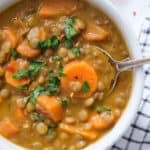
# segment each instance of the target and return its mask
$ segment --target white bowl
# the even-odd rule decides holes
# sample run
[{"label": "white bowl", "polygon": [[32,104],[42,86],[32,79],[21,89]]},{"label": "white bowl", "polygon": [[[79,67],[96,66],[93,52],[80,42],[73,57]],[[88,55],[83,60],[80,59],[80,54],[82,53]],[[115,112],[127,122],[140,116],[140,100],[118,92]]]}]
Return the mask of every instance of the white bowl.
[{"label": "white bowl", "polygon": [[[127,129],[133,120],[138,108],[138,107],[141,97],[143,89],[143,85],[144,75],[142,69],[143,68],[138,68],[134,70],[134,75],[132,92],[128,105],[125,110],[121,117],[112,130],[103,137],[96,142],[84,149],[87,150],[105,150],[114,144],[123,134]],[[120,30],[125,40],[130,51],[131,56],[135,59],[140,58],[141,58],[141,55],[139,49],[138,44],[131,29],[128,25],[126,20],[123,19],[125,18],[121,18],[118,12],[111,3],[111,2],[104,0],[88,0],[89,2],[104,11],[104,13],[108,15],[114,22]],[[2,137],[0,137],[0,150],[18,150],[23,149],[10,142]],[[1,0],[0,7],[1,11],[2,10],[16,2],[18,0]]]}]

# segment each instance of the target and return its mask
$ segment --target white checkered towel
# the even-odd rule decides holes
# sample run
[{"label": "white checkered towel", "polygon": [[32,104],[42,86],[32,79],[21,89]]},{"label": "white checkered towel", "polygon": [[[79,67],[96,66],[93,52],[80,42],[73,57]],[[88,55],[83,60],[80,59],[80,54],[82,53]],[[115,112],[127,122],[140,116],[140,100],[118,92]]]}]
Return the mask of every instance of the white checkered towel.
[{"label": "white checkered towel", "polygon": [[[135,119],[127,131],[118,142],[114,144],[110,150],[150,150],[150,65],[146,65],[142,68],[144,69],[145,77],[144,90],[140,105]],[[149,13],[147,14],[149,17],[144,16],[144,23],[142,24],[138,39],[142,53],[143,57],[150,57],[150,6],[150,0],[146,1],[149,3],[148,7],[149,9],[148,11]],[[143,2],[147,0],[145,0],[140,1]],[[118,0],[113,0],[113,1],[117,1]],[[129,0],[125,1],[127,2]],[[138,0],[135,1],[137,1],[138,4]]]}]

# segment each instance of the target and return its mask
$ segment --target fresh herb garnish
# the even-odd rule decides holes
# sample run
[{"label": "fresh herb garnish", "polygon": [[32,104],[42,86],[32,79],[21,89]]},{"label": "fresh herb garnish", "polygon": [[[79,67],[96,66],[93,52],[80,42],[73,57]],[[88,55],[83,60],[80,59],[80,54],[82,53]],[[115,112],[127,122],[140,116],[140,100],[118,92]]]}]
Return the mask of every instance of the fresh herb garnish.
[{"label": "fresh herb garnish", "polygon": [[111,113],[111,109],[107,106],[99,106],[96,108],[96,112],[99,113],[106,112]]},{"label": "fresh herb garnish", "polygon": [[74,48],[73,47],[72,52],[76,57],[79,57],[80,55],[80,50],[78,48]]},{"label": "fresh herb garnish", "polygon": [[66,19],[65,22],[66,26],[65,27],[65,35],[67,39],[70,39],[77,35],[77,33],[74,27],[76,16],[72,16],[72,17]]},{"label": "fresh herb garnish", "polygon": [[43,87],[39,86],[38,86],[31,94],[29,98],[29,100],[32,104],[36,104],[36,99],[44,89]]},{"label": "fresh herb garnish", "polygon": [[50,38],[39,42],[38,44],[38,48],[41,50],[45,50],[51,48],[55,49],[58,48],[60,42],[59,41],[57,37],[58,36],[53,35],[55,36],[53,36]]},{"label": "fresh herb garnish", "polygon": [[89,92],[90,91],[90,87],[87,81],[84,81],[82,85],[82,91],[85,92]]},{"label": "fresh herb garnish", "polygon": [[26,78],[30,76],[29,75],[28,71],[22,70],[24,69],[19,68],[17,74],[15,74],[14,73],[13,78],[18,79]]},{"label": "fresh herb garnish", "polygon": [[41,41],[38,43],[38,48],[41,50],[45,50],[51,47],[51,40],[49,39]]},{"label": "fresh herb garnish", "polygon": [[55,73],[54,70],[51,69],[50,72],[50,77],[53,77]]},{"label": "fresh herb garnish", "polygon": [[47,85],[47,92],[45,93],[53,94],[57,92],[60,85],[60,78],[58,77],[62,77],[66,75],[63,73],[63,66],[61,62],[59,62],[58,69],[58,76],[56,75],[55,74],[54,70],[50,70],[50,73]]},{"label": "fresh herb garnish", "polygon": [[56,129],[58,126],[58,124],[52,124],[48,127],[51,128]]},{"label": "fresh herb garnish", "polygon": [[56,55],[54,56],[52,56],[52,60],[56,61],[60,61],[62,58],[60,56]]},{"label": "fresh herb garnish", "polygon": [[18,53],[12,48],[10,48],[10,52],[11,56],[14,56],[12,57],[16,58],[18,57]]},{"label": "fresh herb garnish", "polygon": [[18,86],[17,89],[20,90],[28,90],[29,87],[27,86]]},{"label": "fresh herb garnish", "polygon": [[58,126],[58,124],[50,124],[47,134],[49,136],[53,135],[52,134],[52,129],[56,129]]},{"label": "fresh herb garnish", "polygon": [[45,62],[40,60],[35,60],[31,62],[29,69],[29,77],[35,77],[43,66],[45,65]]},{"label": "fresh herb garnish", "polygon": [[63,65],[60,61],[58,68],[58,74],[60,77],[64,77],[65,75],[63,71]]},{"label": "fresh herb garnish", "polygon": [[51,47],[55,49],[58,48],[59,44],[59,40],[58,40],[57,36],[52,36],[50,40],[51,40]]},{"label": "fresh herb garnish", "polygon": [[49,94],[53,94],[58,91],[58,90],[60,83],[60,79],[56,76],[52,76],[50,75],[47,86],[47,90]]},{"label": "fresh herb garnish", "polygon": [[65,98],[61,100],[61,104],[64,108],[65,107],[67,106],[69,102],[68,99]]},{"label": "fresh herb garnish", "polygon": [[38,73],[41,68],[45,63],[45,62],[39,60],[35,60],[33,61],[32,61],[28,69],[26,70],[24,70],[20,68],[18,69],[18,73],[13,75],[13,78],[18,79],[26,78],[31,77],[35,77]]},{"label": "fresh herb garnish", "polygon": [[33,115],[35,120],[37,121],[41,120],[40,114],[36,112],[34,112]]},{"label": "fresh herb garnish", "polygon": [[71,25],[72,27],[75,23],[77,16],[72,16],[68,18],[67,17],[65,21],[66,25]]},{"label": "fresh herb garnish", "polygon": [[73,46],[73,41],[70,39],[65,39],[64,41],[64,45],[68,48],[72,48]]},{"label": "fresh herb garnish", "polygon": [[47,136],[51,136],[52,134],[52,130],[50,129],[48,129]]}]

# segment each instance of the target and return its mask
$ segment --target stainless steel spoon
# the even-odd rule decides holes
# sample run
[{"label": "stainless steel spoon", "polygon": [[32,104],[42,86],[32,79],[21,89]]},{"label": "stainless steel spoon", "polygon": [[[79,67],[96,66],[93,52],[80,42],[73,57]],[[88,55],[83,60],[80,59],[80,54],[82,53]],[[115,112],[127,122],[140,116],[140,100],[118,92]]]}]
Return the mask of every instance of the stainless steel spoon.
[{"label": "stainless steel spoon", "polygon": [[115,77],[113,81],[112,82],[111,88],[110,89],[108,95],[110,95],[114,89],[116,85],[119,75],[121,72],[129,70],[143,65],[146,64],[150,63],[150,58],[136,59],[137,60],[126,58],[128,59],[126,59],[122,61],[118,61],[113,58],[106,50],[100,47],[97,47],[101,52],[109,58],[109,61],[114,68],[115,70]]}]

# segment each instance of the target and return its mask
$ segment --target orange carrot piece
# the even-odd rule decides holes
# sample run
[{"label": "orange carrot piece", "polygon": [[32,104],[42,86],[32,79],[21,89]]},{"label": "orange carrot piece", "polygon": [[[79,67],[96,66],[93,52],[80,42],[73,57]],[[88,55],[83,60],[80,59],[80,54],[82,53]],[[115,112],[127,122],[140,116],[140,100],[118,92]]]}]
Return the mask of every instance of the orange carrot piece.
[{"label": "orange carrot piece", "polygon": [[54,97],[50,96],[43,96],[45,95],[41,96],[43,95],[39,96],[37,99],[37,102],[41,108],[43,112],[49,116],[53,121],[57,122],[62,120],[63,118],[63,109],[60,102]]},{"label": "orange carrot piece", "polygon": [[62,123],[61,123],[59,127],[61,128],[59,129],[70,134],[72,134],[76,135],[77,134],[82,136],[88,140],[94,140],[98,137],[97,136],[96,132],[92,131],[87,131],[79,129],[76,128],[70,125],[69,125]]},{"label": "orange carrot piece", "polygon": [[83,36],[85,40],[93,42],[106,40],[108,38],[109,34],[109,33],[99,26],[93,24],[89,24],[87,27],[86,31],[83,33]]},{"label": "orange carrot piece", "polygon": [[11,85],[15,87],[23,86],[29,84],[31,79],[29,78],[17,79],[13,78],[13,75],[17,73],[18,69],[21,68],[21,64],[23,60],[19,59],[18,60],[12,61],[8,64],[8,68],[11,68],[7,70],[6,69],[5,76],[6,82]]},{"label": "orange carrot piece", "polygon": [[16,34],[12,29],[8,28],[6,29],[4,29],[5,36],[7,41],[11,43],[10,44],[11,48],[15,48],[16,47],[18,42],[18,38]]},{"label": "orange carrot piece", "polygon": [[8,118],[4,118],[4,119],[0,121],[0,133],[4,136],[10,138],[17,134],[19,132],[19,128]]},{"label": "orange carrot piece", "polygon": [[102,130],[108,128],[114,123],[115,119],[115,117],[113,113],[107,115],[110,115],[109,118],[105,118],[105,117],[101,115],[103,114],[92,113],[92,114],[89,120],[90,123],[94,129]]},{"label": "orange carrot piece", "polygon": [[16,107],[15,112],[17,118],[21,121],[25,121],[26,119],[26,117],[24,113],[23,109],[22,109],[18,107]]},{"label": "orange carrot piece", "polygon": [[77,9],[77,6],[75,2],[68,0],[50,0],[52,1],[47,0],[45,1],[43,2],[45,3],[43,3],[39,12],[39,16],[43,18],[54,17],[60,16],[63,15],[69,15]]},{"label": "orange carrot piece", "polygon": [[85,81],[89,83],[88,84],[90,88],[89,92],[84,92],[82,91],[77,93],[76,92],[74,96],[80,98],[85,98],[91,96],[96,89],[97,89],[97,85],[98,79],[97,75],[93,67],[86,63],[87,62],[81,61],[77,61],[73,62],[69,64],[67,64],[64,68],[64,73],[67,75],[65,76],[61,79],[61,83],[62,91],[63,89],[66,93],[70,94],[71,91],[70,84],[72,81],[79,81],[80,83],[84,83]]},{"label": "orange carrot piece", "polygon": [[18,49],[16,49],[19,54],[24,57],[28,58],[32,58],[37,57],[40,53],[41,52],[37,49],[33,49],[35,48],[30,47],[29,43],[27,41],[23,41],[17,48]]}]

